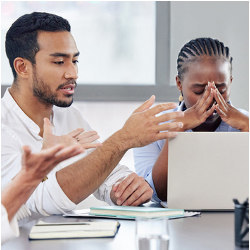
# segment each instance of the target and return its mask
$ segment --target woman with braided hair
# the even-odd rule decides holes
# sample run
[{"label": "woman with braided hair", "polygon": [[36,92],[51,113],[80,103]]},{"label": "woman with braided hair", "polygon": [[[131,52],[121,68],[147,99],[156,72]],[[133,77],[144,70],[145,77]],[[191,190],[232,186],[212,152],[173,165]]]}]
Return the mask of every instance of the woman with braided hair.
[{"label": "woman with braided hair", "polygon": [[[193,132],[191,131],[232,132],[249,131],[249,121],[248,112],[244,110],[235,108],[229,100],[231,83],[233,79],[232,74],[232,58],[227,47],[221,42],[215,39],[209,38],[199,38],[190,41],[183,46],[179,53],[177,61],[177,70],[176,83],[180,92],[179,103],[177,110],[184,111],[184,117],[177,120],[183,123],[183,127],[178,131]],[[153,200],[158,202],[167,200],[168,140],[161,140],[141,148],[134,149],[135,168],[137,173],[145,178],[154,190]]]}]

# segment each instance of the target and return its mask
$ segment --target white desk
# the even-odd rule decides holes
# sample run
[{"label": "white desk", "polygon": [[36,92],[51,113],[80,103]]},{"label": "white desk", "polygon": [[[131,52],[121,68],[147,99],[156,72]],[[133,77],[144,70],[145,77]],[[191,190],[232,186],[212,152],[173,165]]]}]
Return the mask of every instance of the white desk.
[{"label": "white desk", "polygon": [[[234,212],[203,212],[200,217],[194,217],[171,220],[169,221],[170,241],[170,246],[169,250],[235,250],[234,239]],[[50,240],[28,241],[28,235],[30,230],[35,221],[29,223],[20,229],[20,237],[3,245],[1,249],[6,250],[62,250],[67,249],[78,250],[82,249],[87,250],[132,250],[136,249],[135,242],[135,221],[120,220],[121,226],[115,238],[95,239],[83,239],[61,240]],[[87,219],[64,218],[60,216],[51,216],[46,218],[47,221],[70,220],[85,220]]]}]

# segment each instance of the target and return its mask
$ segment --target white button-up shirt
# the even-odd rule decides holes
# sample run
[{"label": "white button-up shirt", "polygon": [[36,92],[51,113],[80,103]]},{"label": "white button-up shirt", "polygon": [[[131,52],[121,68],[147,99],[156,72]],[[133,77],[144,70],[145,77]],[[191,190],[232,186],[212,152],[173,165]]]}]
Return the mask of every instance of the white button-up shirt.
[{"label": "white button-up shirt", "polygon": [[9,222],[8,218],[8,214],[4,206],[1,203],[1,244],[5,243],[5,242],[10,240],[14,238],[19,236],[19,230],[17,220],[15,216],[14,216],[10,222]]},{"label": "white button-up shirt", "polygon": [[[1,162],[2,188],[19,172],[21,168],[22,146],[29,145],[33,152],[38,152],[42,149],[43,138],[39,136],[40,129],[38,125],[35,123],[25,114],[12,97],[7,89],[2,100],[2,126],[1,130],[2,135]],[[65,194],[59,185],[56,178],[56,172],[69,165],[90,153],[92,150],[87,150],[82,154],[74,157],[58,164],[51,172],[48,176],[48,180],[39,184],[39,185],[26,203],[26,205],[33,213],[37,213],[42,215],[61,214],[73,210],[77,206]],[[82,128],[86,131],[92,130],[88,124],[83,118],[81,112],[72,105],[70,107],[66,108],[53,107],[53,117],[50,119],[54,126],[54,135],[64,135],[78,128]],[[106,179],[104,182],[94,193],[95,197],[112,205],[113,204],[110,198],[110,192],[113,184],[119,179],[128,176],[132,171],[124,165],[118,165]]]}]

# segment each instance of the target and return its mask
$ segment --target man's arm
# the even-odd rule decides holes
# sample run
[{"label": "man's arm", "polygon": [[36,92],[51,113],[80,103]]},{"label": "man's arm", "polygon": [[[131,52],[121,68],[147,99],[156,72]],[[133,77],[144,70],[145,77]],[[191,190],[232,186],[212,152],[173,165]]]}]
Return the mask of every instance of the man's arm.
[{"label": "man's arm", "polygon": [[[182,112],[173,112],[159,116],[155,116],[164,110],[176,108],[176,104],[170,103],[160,104],[150,109],[154,101],[154,97],[152,97],[138,108],[128,119],[122,129],[119,130],[110,137],[99,147],[93,152],[84,158],[57,172],[56,176],[58,183],[69,199],[75,203],[79,203],[91,194],[99,187],[114,168],[119,162],[128,149],[135,147],[140,147],[155,141],[176,136],[176,132],[170,132],[183,124],[181,124],[176,122],[162,123],[168,120],[173,120],[184,115]],[[52,138],[52,135],[46,135],[47,128],[44,128],[44,140]]]},{"label": "man's arm", "polygon": [[43,150],[39,153],[35,154],[31,153],[30,147],[24,146],[23,149],[23,155],[21,165],[22,163],[22,169],[14,178],[5,188],[2,192],[2,197],[1,202],[7,210],[9,222],[11,220],[21,206],[21,205],[25,203],[38,185],[41,181],[58,163],[78,154],[82,152],[82,150],[79,145],[71,146],[66,148],[62,145],[58,145],[48,149]]}]

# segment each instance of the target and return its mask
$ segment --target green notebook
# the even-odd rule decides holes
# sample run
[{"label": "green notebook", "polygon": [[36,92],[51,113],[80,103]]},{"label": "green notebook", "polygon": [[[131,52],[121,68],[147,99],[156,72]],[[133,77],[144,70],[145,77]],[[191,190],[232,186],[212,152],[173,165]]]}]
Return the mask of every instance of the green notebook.
[{"label": "green notebook", "polygon": [[114,237],[116,234],[120,225],[118,221],[98,222],[89,221],[85,222],[66,222],[50,223],[44,222],[40,220],[37,224],[33,226],[29,235],[30,240],[53,239],[62,239],[93,238]]},{"label": "green notebook", "polygon": [[122,206],[103,206],[101,207],[91,207],[90,210],[90,215],[106,216],[110,217],[110,216],[118,218],[130,218],[132,219],[138,217],[154,218],[159,217],[167,217],[171,218],[174,217],[183,216],[184,214],[184,210],[182,209],[170,209],[166,208],[146,207],[142,207]]}]

